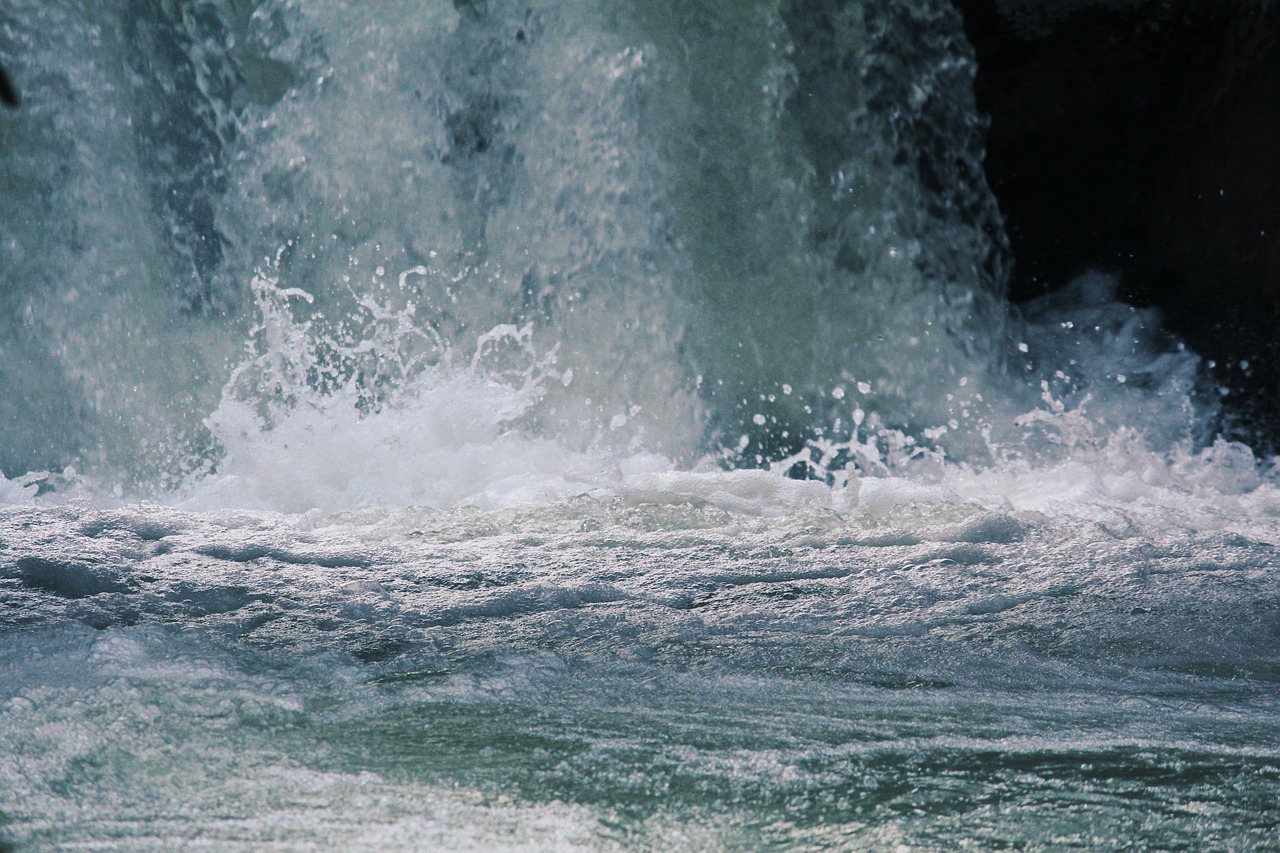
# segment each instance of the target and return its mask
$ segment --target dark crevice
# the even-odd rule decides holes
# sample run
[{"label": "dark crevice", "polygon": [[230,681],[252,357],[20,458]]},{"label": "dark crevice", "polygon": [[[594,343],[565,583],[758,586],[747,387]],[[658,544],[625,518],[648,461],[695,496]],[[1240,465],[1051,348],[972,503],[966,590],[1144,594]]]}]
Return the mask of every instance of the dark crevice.
[{"label": "dark crevice", "polygon": [[[20,105],[20,97],[17,89],[13,84],[2,66],[0,68],[0,102],[9,107],[15,108]],[[0,847],[0,853],[2,852],[4,848]]]}]

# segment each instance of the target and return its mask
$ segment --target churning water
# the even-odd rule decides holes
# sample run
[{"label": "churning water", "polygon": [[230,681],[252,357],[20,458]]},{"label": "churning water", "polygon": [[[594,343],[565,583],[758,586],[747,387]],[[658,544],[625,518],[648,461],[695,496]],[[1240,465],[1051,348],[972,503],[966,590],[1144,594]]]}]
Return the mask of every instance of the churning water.
[{"label": "churning water", "polygon": [[348,1],[333,0],[10,0],[0,11],[0,56],[25,92],[23,109],[0,115],[0,850],[631,849],[1280,849],[1280,489],[1269,465],[1212,434],[1213,400],[1195,357],[1093,275],[1017,312],[1002,298],[1008,261],[999,212],[983,178],[970,49],[946,0]]}]

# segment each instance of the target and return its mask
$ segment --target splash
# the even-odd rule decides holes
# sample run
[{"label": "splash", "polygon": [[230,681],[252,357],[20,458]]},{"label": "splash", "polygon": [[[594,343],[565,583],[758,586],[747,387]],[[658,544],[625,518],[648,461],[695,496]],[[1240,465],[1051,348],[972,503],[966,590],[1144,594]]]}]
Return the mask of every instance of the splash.
[{"label": "splash", "polygon": [[[638,471],[761,468],[847,490],[876,477],[939,483],[957,471],[1041,470],[1135,446],[1172,471],[1213,445],[1214,393],[1203,388],[1197,359],[1160,330],[1158,316],[1114,301],[1114,287],[1095,275],[1020,314],[1002,301],[1008,259],[997,207],[982,177],[982,129],[972,103],[973,60],[953,8],[943,0],[714,2],[661,7],[637,2],[363,4],[273,1],[202,4],[200,15],[163,3],[138,22],[116,7],[84,8],[69,0],[50,13],[58,27],[16,26],[23,53],[66,103],[85,101],[93,110],[34,106],[3,138],[6,182],[29,173],[24,191],[4,195],[5,264],[25,286],[9,288],[0,379],[0,463],[12,498],[108,501],[150,498],[301,511],[366,506],[489,504],[557,497]],[[54,33],[84,49],[64,68]]]},{"label": "splash", "polygon": [[[568,385],[573,377],[556,369],[556,350],[541,354],[534,348],[532,326],[500,325],[478,336],[467,358],[419,318],[417,305],[411,301],[394,310],[366,296],[359,299],[359,310],[329,327],[321,314],[298,320],[294,305],[313,305],[314,297],[300,288],[281,288],[278,277],[262,274],[253,280],[253,295],[262,319],[252,331],[247,359],[235,370],[207,426],[219,445],[218,459],[180,491],[179,503],[190,508],[244,507],[291,512],[351,510],[366,506],[452,506],[464,503],[486,507],[559,498],[587,488],[603,464],[598,455],[571,452],[553,440],[535,437],[527,424],[551,384]],[[400,274],[398,291],[408,291],[410,279],[427,271],[419,266]]]}]

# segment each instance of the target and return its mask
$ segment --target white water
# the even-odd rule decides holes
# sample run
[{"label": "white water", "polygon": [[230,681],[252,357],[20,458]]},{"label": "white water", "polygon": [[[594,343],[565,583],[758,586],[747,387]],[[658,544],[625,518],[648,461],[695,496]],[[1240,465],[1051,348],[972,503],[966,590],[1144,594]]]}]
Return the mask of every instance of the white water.
[{"label": "white water", "polygon": [[1020,315],[1003,305],[998,215],[982,181],[967,50],[945,3],[395,4],[14,5],[0,20],[34,107],[2,125],[5,303],[0,553],[0,849],[638,849],[1277,848],[1280,482],[1246,446],[1213,440],[1197,359],[1160,331],[1158,317],[1115,302],[1109,281],[1088,276]]}]

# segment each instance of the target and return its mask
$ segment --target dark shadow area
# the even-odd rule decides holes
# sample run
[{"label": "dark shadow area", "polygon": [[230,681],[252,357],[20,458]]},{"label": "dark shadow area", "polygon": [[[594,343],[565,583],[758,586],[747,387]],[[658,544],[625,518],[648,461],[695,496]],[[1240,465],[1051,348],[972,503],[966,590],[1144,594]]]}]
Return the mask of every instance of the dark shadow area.
[{"label": "dark shadow area", "polygon": [[1016,302],[1040,296],[1092,268],[1120,276],[1120,298],[1138,305],[1160,307],[1170,328],[1211,363],[1215,380],[1225,391],[1224,432],[1269,453],[1280,450],[1280,159],[1280,7],[1263,0],[956,0],[979,62],[976,90],[978,110],[991,118],[985,170],[1004,212],[1015,263],[1011,295]]},{"label": "dark shadow area", "polygon": [[[9,78],[3,67],[0,67],[0,102],[8,107],[15,108],[20,105],[20,97],[17,90]],[[0,847],[0,853],[4,850]]]}]

